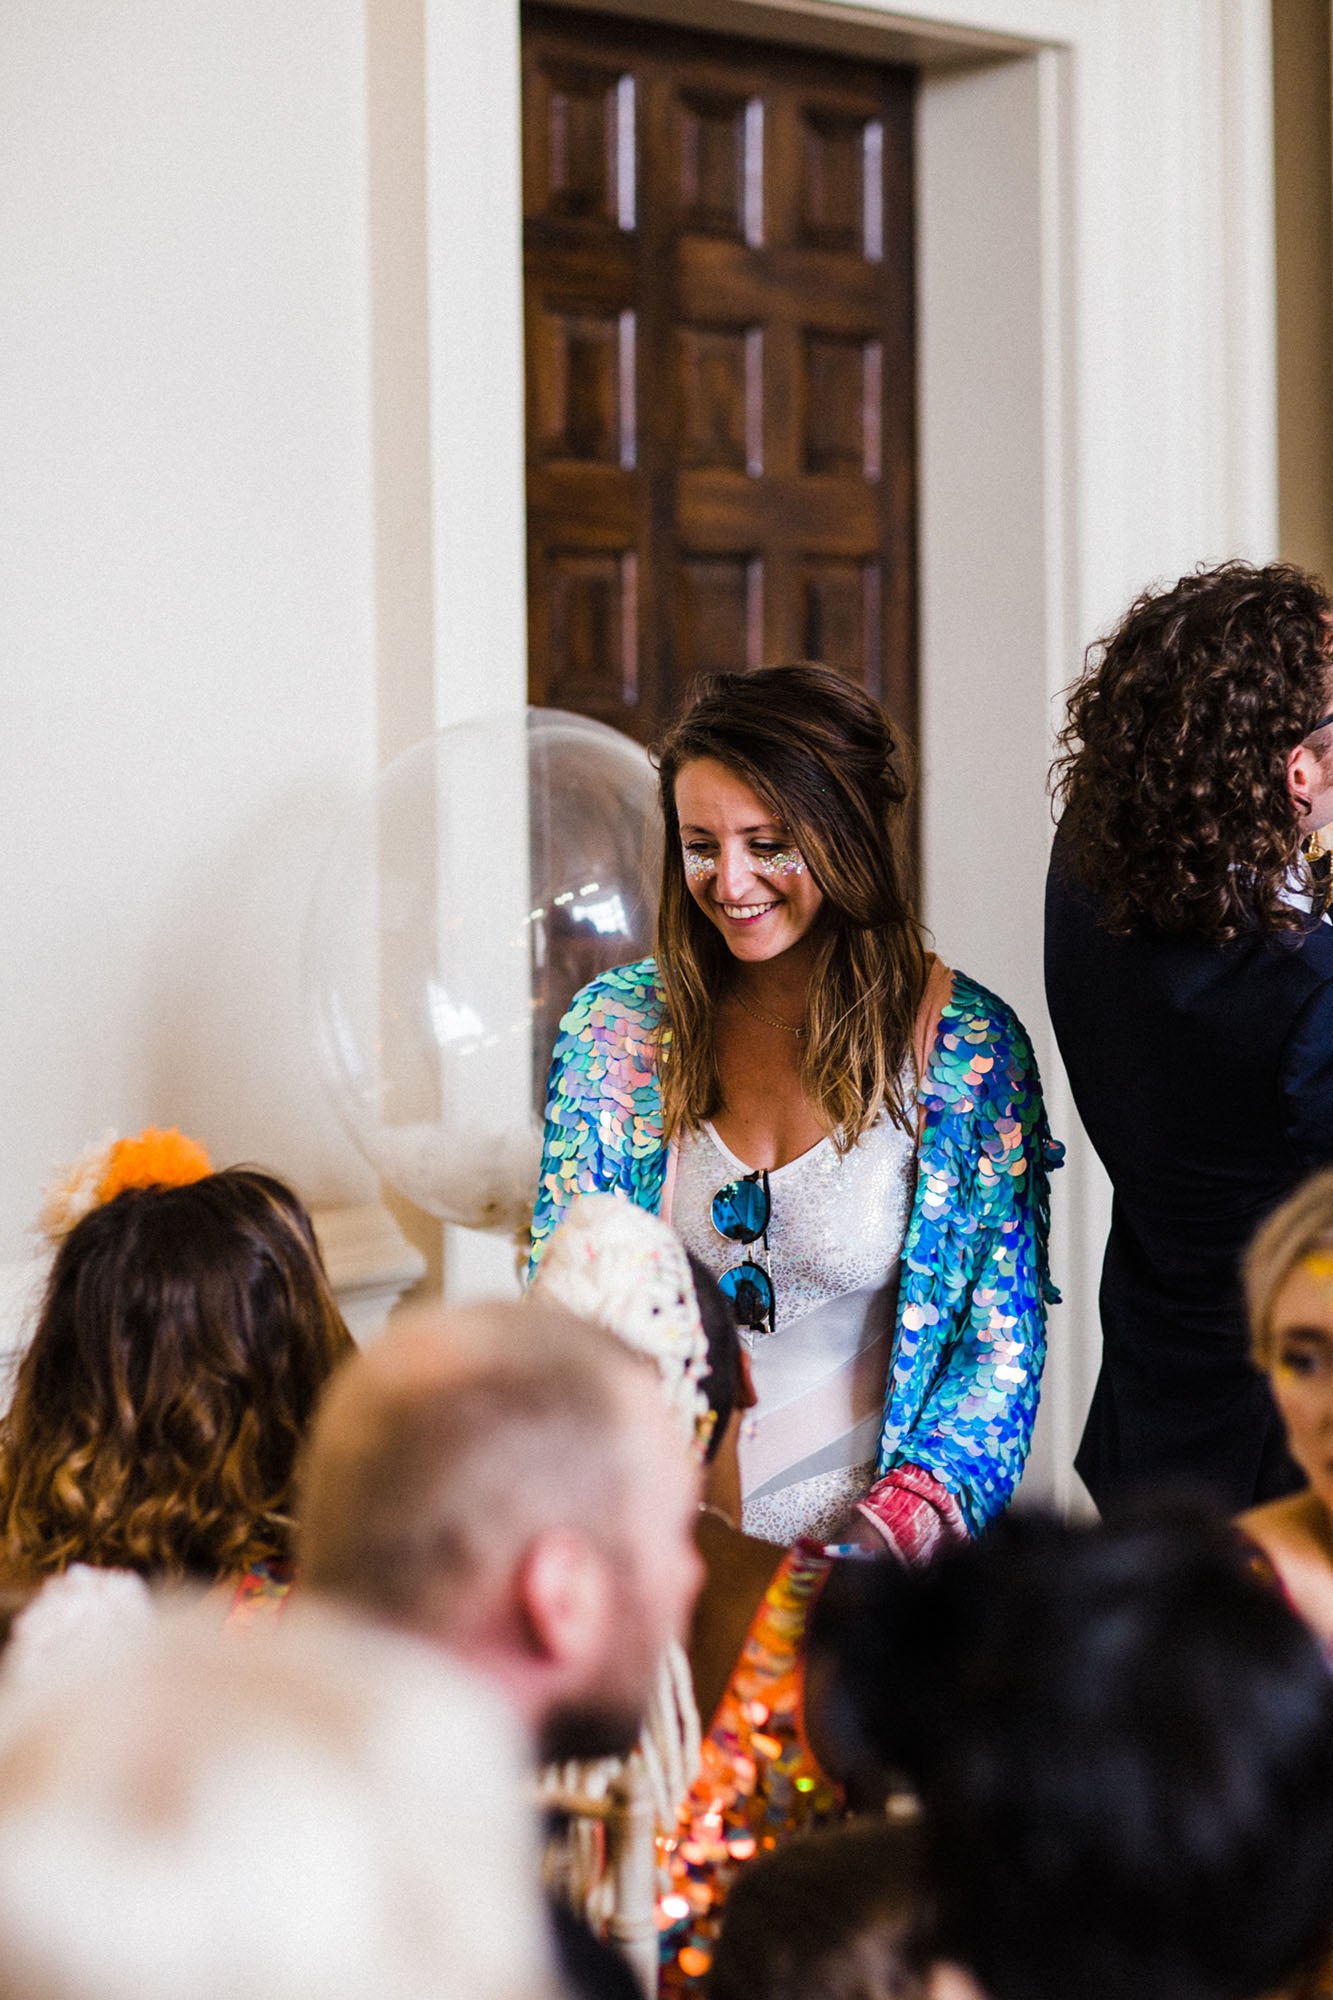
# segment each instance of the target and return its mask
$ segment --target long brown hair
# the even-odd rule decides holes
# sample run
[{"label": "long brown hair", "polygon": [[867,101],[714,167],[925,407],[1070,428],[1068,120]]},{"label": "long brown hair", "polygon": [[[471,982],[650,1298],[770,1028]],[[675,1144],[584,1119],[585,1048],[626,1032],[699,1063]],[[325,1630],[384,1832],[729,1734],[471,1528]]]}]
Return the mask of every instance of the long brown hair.
[{"label": "long brown hair", "polygon": [[234,1168],[183,1186],[129,1190],[82,1218],[57,1253],[34,1336],[21,1361],[13,1403],[0,1425],[0,1569],[17,1578],[51,1574],[76,1561],[154,1574],[218,1577],[291,1556],[293,1479],[296,1456],[326,1378],[354,1347],[323,1272],[309,1216],[285,1184],[257,1170]]},{"label": "long brown hair", "polygon": [[[1093,895],[1103,927],[1121,935],[1139,926],[1225,943],[1251,930],[1297,930],[1309,921],[1283,898],[1288,873],[1299,851],[1301,824],[1287,782],[1288,754],[1310,734],[1330,706],[1329,599],[1314,579],[1290,565],[1230,562],[1182,578],[1168,590],[1140,595],[1113,633],[1090,649],[1083,676],[1071,690],[1051,782],[1060,813],[1059,853],[1069,874]],[[1333,735],[1316,745],[1324,755]]]},{"label": "long brown hair", "polygon": [[658,1048],[666,1136],[693,1128],[721,1106],[722,1093],[714,1040],[714,1010],[734,968],[725,942],[696,906],[685,877],[674,784],[683,765],[702,758],[717,761],[747,785],[789,832],[823,897],[810,982],[802,1082],[841,1150],[850,1147],[885,1109],[899,1123],[907,1116],[899,1084],[925,982],[925,952],[906,886],[905,831],[912,772],[906,742],[874,700],[842,675],[820,665],[796,664],[719,675],[703,686],[655,750],[665,837],[656,947],[669,1031]]}]

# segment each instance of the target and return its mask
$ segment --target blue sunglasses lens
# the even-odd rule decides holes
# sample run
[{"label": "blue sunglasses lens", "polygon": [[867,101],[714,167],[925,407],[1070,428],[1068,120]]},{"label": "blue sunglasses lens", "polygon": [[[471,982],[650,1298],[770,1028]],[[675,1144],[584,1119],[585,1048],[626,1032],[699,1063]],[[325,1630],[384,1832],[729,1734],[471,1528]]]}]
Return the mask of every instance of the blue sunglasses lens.
[{"label": "blue sunglasses lens", "polygon": [[720,1275],[718,1279],[719,1287],[733,1305],[738,1323],[742,1326],[754,1328],[772,1327],[775,1303],[773,1287],[769,1276],[759,1265],[747,1260]]},{"label": "blue sunglasses lens", "polygon": [[715,1229],[728,1240],[740,1243],[752,1243],[764,1234],[769,1220],[769,1197],[762,1180],[746,1178],[728,1182],[716,1192],[712,1204],[712,1218]]}]

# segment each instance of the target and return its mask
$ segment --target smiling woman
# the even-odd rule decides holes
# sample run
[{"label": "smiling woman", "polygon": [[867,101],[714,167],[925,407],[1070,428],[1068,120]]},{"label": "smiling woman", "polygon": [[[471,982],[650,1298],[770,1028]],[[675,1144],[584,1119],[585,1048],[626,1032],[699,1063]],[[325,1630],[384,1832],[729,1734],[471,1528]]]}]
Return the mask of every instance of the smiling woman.
[{"label": "smiling woman", "polygon": [[690,895],[724,937],[737,958],[768,964],[808,935],[824,901],[783,821],[769,817],[761,799],[723,765],[709,758],[686,763],[677,779],[676,800],[684,871]]},{"label": "smiling woman", "polygon": [[1006,1004],[927,955],[906,887],[904,836],[910,786],[904,742],[877,704],[843,676],[816,665],[794,665],[720,676],[697,695],[657,749],[665,840],[656,957],[605,975],[576,996],[556,1047],[533,1232],[534,1264],[567,1202],[579,1192],[612,1191],[666,1217],[731,1298],[749,1343],[758,1404],[740,1455],[745,1528],[773,1540],[855,1535],[913,1559],[976,1531],[1008,1501],[1026,1453],[1044,1359],[1048,1141],[1032,1049]]}]

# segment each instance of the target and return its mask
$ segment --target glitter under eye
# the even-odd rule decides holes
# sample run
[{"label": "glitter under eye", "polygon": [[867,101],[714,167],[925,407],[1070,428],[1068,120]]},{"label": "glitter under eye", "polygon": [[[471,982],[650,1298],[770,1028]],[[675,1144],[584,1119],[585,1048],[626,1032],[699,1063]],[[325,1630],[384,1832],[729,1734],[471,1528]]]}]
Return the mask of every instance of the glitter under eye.
[{"label": "glitter under eye", "polygon": [[789,876],[802,874],[807,870],[803,856],[795,848],[786,848],[770,854],[755,856],[755,866],[758,871],[768,876]]},{"label": "glitter under eye", "polygon": [[688,879],[692,881],[701,881],[716,873],[717,862],[713,857],[693,852],[687,849],[683,853],[684,868]]}]

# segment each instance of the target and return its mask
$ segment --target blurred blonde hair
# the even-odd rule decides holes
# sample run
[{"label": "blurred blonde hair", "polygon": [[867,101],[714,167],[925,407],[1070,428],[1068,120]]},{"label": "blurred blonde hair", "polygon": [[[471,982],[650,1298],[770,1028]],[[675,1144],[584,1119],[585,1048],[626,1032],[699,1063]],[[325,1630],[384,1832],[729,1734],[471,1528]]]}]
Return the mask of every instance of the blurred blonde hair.
[{"label": "blurred blonde hair", "polygon": [[109,1657],[9,1691],[0,1718],[0,1982],[6,2000],[172,2000],[199,1993],[218,2000],[540,2000],[554,1997],[516,1727],[494,1696],[459,1667],[410,1642],[302,1605],[276,1627],[227,1636],[200,1607],[165,1613]]},{"label": "blurred blonde hair", "polygon": [[1244,1261],[1243,1280],[1250,1328],[1252,1357],[1259,1368],[1267,1372],[1273,1361],[1271,1315],[1277,1295],[1294,1269],[1314,1250],[1333,1251],[1333,1168],[1321,1170],[1308,1179],[1266,1219],[1252,1241]]}]

